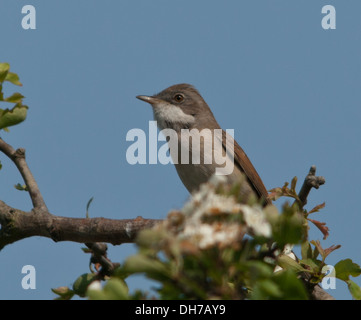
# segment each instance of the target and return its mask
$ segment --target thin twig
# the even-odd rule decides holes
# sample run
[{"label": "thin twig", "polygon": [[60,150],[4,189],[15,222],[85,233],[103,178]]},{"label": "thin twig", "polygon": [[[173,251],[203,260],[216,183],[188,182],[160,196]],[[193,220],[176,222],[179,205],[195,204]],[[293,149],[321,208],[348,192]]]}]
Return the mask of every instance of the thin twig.
[{"label": "thin twig", "polygon": [[305,179],[300,191],[298,195],[300,202],[298,202],[300,209],[302,209],[307,203],[307,198],[311,189],[313,188],[318,189],[321,185],[325,184],[325,178],[321,176],[316,176],[316,167],[314,164],[310,169],[308,174]]},{"label": "thin twig", "polygon": [[40,211],[47,212],[48,210],[46,206],[45,202],[41,194],[37,184],[26,162],[25,157],[25,149],[20,148],[16,150],[0,138],[0,151],[1,151],[12,160],[18,169],[23,178],[28,190],[34,209]]}]

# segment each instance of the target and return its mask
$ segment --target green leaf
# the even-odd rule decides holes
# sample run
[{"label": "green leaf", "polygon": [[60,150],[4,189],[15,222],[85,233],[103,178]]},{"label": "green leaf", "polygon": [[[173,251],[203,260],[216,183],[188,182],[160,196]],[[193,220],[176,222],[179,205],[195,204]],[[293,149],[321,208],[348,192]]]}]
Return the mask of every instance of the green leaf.
[{"label": "green leaf", "polygon": [[317,247],[315,247],[313,251],[312,258],[314,260],[316,260],[320,253],[319,252]]},{"label": "green leaf", "polygon": [[321,256],[323,260],[327,257],[326,256],[324,250],[321,245],[319,240],[311,240],[313,241],[309,242],[315,246],[315,251],[317,248],[317,251]]},{"label": "green leaf", "polygon": [[290,207],[285,205],[282,213],[279,217],[277,221],[273,225],[273,236],[280,248],[287,244],[296,244],[301,243],[304,239],[305,232],[304,219],[295,209],[294,207]]},{"label": "green leaf", "polygon": [[356,283],[351,280],[347,280],[348,288],[353,298],[357,300],[361,300],[361,289]]},{"label": "green leaf", "polygon": [[266,279],[256,282],[254,289],[252,290],[251,297],[249,297],[253,300],[261,300],[278,299],[282,297],[282,292],[278,285],[271,280],[269,279]]},{"label": "green leaf", "polygon": [[26,185],[22,185],[19,183],[14,186],[17,190],[24,191],[28,191],[28,189]]},{"label": "green leaf", "polygon": [[57,300],[70,300],[74,295],[74,291],[67,287],[66,287],[62,286],[64,287],[53,288],[51,289],[52,291],[53,292],[59,296],[60,297],[54,298]]},{"label": "green leaf", "polygon": [[4,109],[0,109],[0,130],[17,124],[20,123],[26,119],[28,107],[19,103],[18,102],[11,110],[7,109],[3,110]]},{"label": "green leaf", "polygon": [[295,190],[297,182],[297,178],[296,176],[292,179],[291,184],[291,191],[296,193],[296,190]]},{"label": "green leaf", "polygon": [[15,85],[22,86],[22,84],[19,80],[19,76],[16,73],[8,72],[6,76],[5,81],[8,81],[14,84]]},{"label": "green leaf", "polygon": [[302,259],[312,258],[312,249],[310,243],[308,241],[304,241],[301,245],[301,253]]},{"label": "green leaf", "polygon": [[128,288],[126,284],[123,280],[117,278],[113,278],[108,281],[104,287],[104,291],[107,295],[108,300],[112,299],[121,300],[125,300],[129,299],[128,292]]},{"label": "green leaf", "polygon": [[273,278],[274,282],[279,286],[283,295],[282,299],[287,300],[307,300],[308,296],[305,288],[302,282],[292,270],[285,270],[276,273]]},{"label": "green leaf", "polygon": [[92,253],[92,250],[86,247],[84,247],[80,249],[85,253]]},{"label": "green leaf", "polygon": [[0,63],[0,83],[4,82],[5,79],[7,75],[10,68],[10,65],[7,63]]},{"label": "green leaf", "polygon": [[303,259],[299,262],[309,267],[311,269],[307,272],[319,273],[321,269],[322,264],[323,265],[322,261],[316,259],[308,258],[307,259]]},{"label": "green leaf", "polygon": [[7,98],[6,98],[2,101],[13,103],[20,103],[24,97],[24,96],[17,92],[13,94]]},{"label": "green leaf", "polygon": [[290,257],[286,255],[282,254],[277,259],[277,264],[284,269],[289,269],[294,271],[295,272],[307,272],[310,271],[304,268],[296,261]]},{"label": "green leaf", "polygon": [[79,295],[80,297],[84,297],[88,286],[96,279],[97,275],[92,273],[86,273],[88,274],[84,274],[78,277],[73,284],[73,289],[74,293]]},{"label": "green leaf", "polygon": [[291,188],[288,188],[289,183],[287,182],[285,182],[284,186],[281,188],[275,188],[270,190],[271,194],[268,196],[273,200],[275,200],[282,196],[289,197],[296,199],[298,201],[300,201],[298,197],[298,195],[295,189],[296,187],[297,181],[297,177],[294,177],[291,182]]},{"label": "green leaf", "polygon": [[350,276],[356,277],[360,275],[361,273],[361,269],[359,265],[355,263],[350,259],[340,260],[335,266],[336,276],[339,279],[347,282],[348,281]]},{"label": "green leaf", "polygon": [[137,255],[130,256],[125,262],[124,266],[125,270],[131,273],[145,273],[149,276],[153,278],[158,279],[158,278],[163,279],[169,277],[169,272],[168,268],[166,268],[165,264],[157,260],[148,257],[142,254],[135,254]]},{"label": "green leaf", "polygon": [[248,261],[244,263],[244,265],[249,271],[252,277],[257,281],[257,279],[262,278],[268,278],[272,276],[273,274],[273,268],[271,267],[267,264],[262,261]]}]

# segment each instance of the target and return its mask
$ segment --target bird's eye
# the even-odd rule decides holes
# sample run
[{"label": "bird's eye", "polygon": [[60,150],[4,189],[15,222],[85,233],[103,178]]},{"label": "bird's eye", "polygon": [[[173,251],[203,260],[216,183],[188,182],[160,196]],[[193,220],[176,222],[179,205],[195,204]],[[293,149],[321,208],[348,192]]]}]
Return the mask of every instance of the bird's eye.
[{"label": "bird's eye", "polygon": [[184,96],[181,94],[177,94],[174,96],[174,100],[178,102],[182,102],[184,100]]}]

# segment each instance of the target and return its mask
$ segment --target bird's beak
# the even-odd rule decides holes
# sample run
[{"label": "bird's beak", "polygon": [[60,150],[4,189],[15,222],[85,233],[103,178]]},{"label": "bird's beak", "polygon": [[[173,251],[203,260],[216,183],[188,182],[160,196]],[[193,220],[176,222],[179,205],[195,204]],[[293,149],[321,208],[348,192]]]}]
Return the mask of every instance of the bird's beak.
[{"label": "bird's beak", "polygon": [[151,105],[155,105],[161,103],[162,101],[162,100],[151,96],[139,95],[135,97],[138,99],[144,101],[151,104]]}]

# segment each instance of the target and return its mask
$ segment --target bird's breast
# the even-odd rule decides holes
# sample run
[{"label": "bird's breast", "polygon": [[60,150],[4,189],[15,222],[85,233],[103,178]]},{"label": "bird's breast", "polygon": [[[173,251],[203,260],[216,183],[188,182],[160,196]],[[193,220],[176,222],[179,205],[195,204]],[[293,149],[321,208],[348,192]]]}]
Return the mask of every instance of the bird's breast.
[{"label": "bird's breast", "polygon": [[[234,161],[233,157],[229,158],[229,153],[226,153],[222,145],[221,136],[219,140],[210,129],[206,129],[200,130],[194,129],[192,130],[184,130],[178,134],[178,140],[176,143],[169,141],[169,145],[175,167],[180,178],[187,189],[192,192],[198,189],[201,184],[207,182],[212,175],[216,173],[216,168],[221,168],[225,166],[227,161]],[[230,182],[234,182],[242,177],[242,173],[237,168],[233,166],[233,169],[227,177]],[[172,152],[172,148],[177,148],[176,152]]]}]

